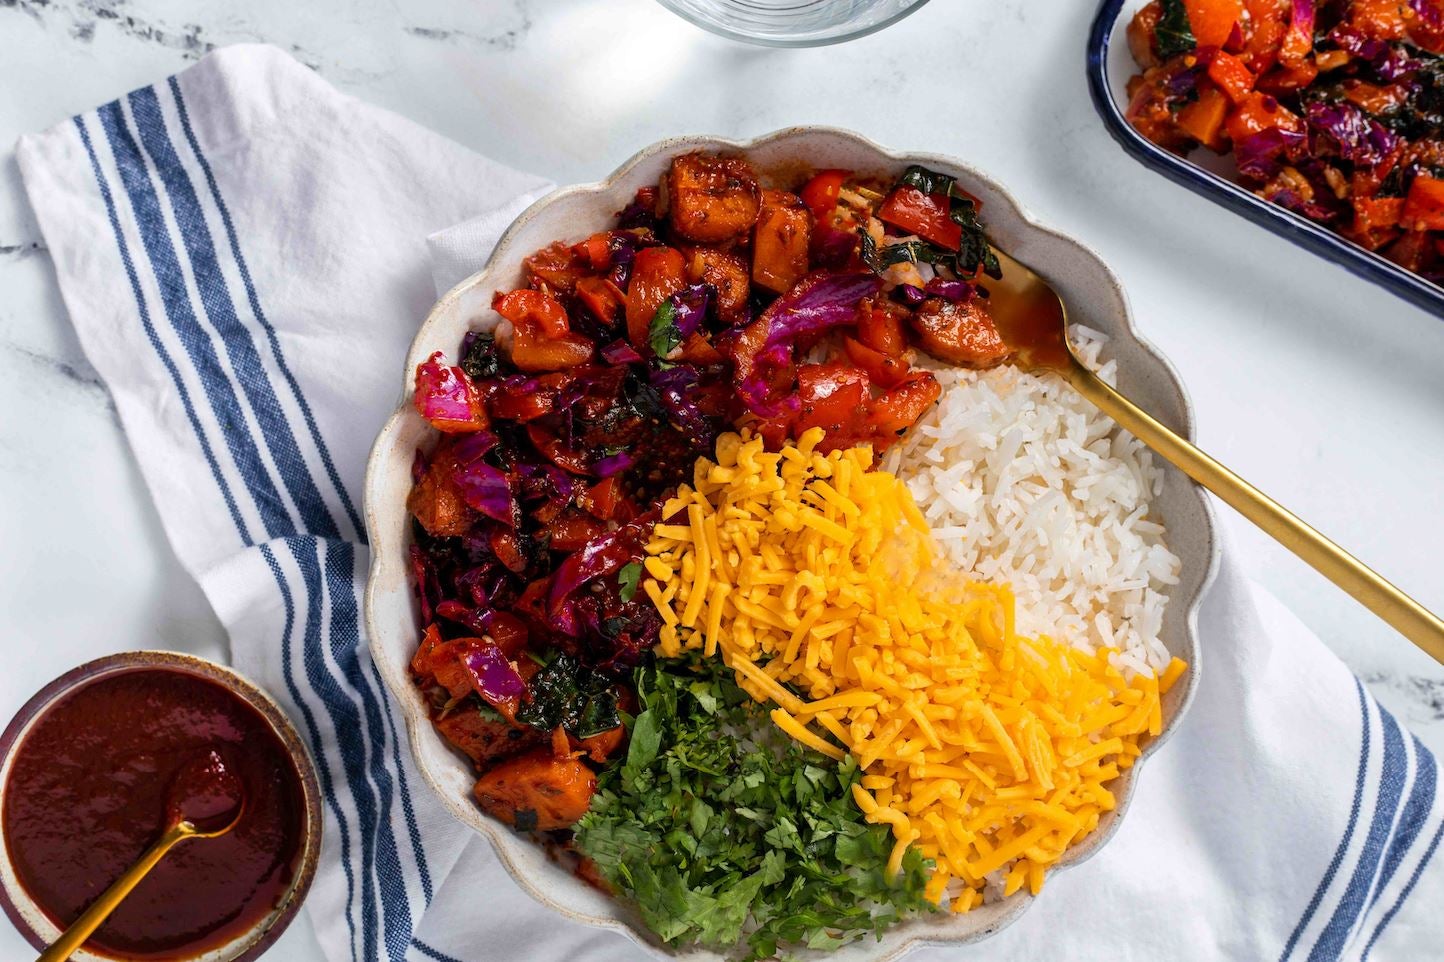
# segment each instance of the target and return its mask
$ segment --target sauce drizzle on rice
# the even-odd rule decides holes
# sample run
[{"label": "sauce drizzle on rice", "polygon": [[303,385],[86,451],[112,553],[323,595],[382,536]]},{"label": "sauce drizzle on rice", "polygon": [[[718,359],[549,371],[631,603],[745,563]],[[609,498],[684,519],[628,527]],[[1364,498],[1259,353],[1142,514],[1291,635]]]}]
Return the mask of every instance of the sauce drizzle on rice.
[{"label": "sauce drizzle on rice", "polygon": [[[894,872],[912,843],[935,865],[927,896],[962,912],[982,903],[987,882],[1001,877],[1004,894],[1042,887],[1045,869],[1094,828],[1116,802],[1106,785],[1141,754],[1140,741],[1162,731],[1161,697],[1187,667],[1176,658],[1159,677],[1150,670],[1127,677],[1110,662],[1111,649],[1082,650],[1044,635],[1029,638],[1016,632],[1014,598],[1008,585],[971,583],[940,561],[927,523],[904,483],[887,471],[874,471],[868,446],[821,454],[822,431],[813,430],[775,454],[764,451],[762,439],[722,435],[715,460],[698,459],[692,484],[668,501],[648,547],[646,591],[664,619],[660,652],[674,657],[686,648],[721,654],[744,690],[760,701],[775,701],[772,720],[806,746],[838,759],[851,752],[866,775],[852,796],[869,821],[891,826],[895,843],[890,865]],[[811,695],[807,703],[787,686]]]}]

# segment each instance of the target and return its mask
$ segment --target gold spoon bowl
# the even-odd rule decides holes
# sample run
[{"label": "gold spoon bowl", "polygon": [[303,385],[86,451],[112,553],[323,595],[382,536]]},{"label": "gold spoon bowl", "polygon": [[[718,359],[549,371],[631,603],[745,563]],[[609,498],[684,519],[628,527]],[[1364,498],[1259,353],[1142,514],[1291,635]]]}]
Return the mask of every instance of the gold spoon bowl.
[{"label": "gold spoon bowl", "polygon": [[1067,306],[1045,279],[1023,263],[997,250],[1003,273],[1001,281],[987,283],[991,311],[1005,340],[1017,350],[1013,363],[1026,370],[1048,369],[1062,375],[1076,391],[1170,463],[1225,502],[1437,660],[1444,664],[1444,621],[1336,544],[1187,440],[1178,435],[1104,381],[1078,358],[1067,335]]},{"label": "gold spoon bowl", "polygon": [[47,948],[37,957],[37,962],[66,962],[109,917],[124,900],[174,846],[185,840],[215,838],[230,832],[244,815],[244,800],[238,800],[228,818],[208,821],[204,830],[186,817],[172,822],[163,834],[113,883]]}]

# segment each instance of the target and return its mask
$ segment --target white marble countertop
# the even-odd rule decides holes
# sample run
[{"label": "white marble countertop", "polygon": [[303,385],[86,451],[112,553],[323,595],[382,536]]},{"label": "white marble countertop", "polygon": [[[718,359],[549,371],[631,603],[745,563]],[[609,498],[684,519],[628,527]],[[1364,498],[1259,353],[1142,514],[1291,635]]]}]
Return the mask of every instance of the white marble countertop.
[{"label": "white marble countertop", "polygon": [[[1083,79],[1083,40],[1092,4],[934,3],[885,32],[843,46],[804,51],[754,50],[705,35],[647,0],[484,0],[464,4],[446,0],[250,0],[0,0],[0,546],[0,616],[5,648],[0,715],[7,718],[31,691],[84,659],[115,650],[160,646],[225,657],[222,629],[169,550],[105,390],[81,353],[60,300],[52,267],[23,194],[12,148],[15,139],[183,68],[216,45],[265,40],[288,50],[346,92],[381,104],[509,164],[564,182],[596,179],[653,139],[684,131],[748,136],[801,121],[856,128],[884,144],[955,154],[1001,179],[1043,220],[1093,245],[1124,279],[1142,331],[1173,359],[1192,393],[1203,446],[1438,611],[1444,604],[1444,324],[1142,169],[1115,147],[1091,109]],[[1444,670],[1280,548],[1239,522],[1235,547],[1247,570],[1288,604],[1436,751],[1444,749]],[[320,959],[319,947],[304,920],[291,929],[268,959]],[[2,927],[0,958],[25,957],[17,935]]]}]

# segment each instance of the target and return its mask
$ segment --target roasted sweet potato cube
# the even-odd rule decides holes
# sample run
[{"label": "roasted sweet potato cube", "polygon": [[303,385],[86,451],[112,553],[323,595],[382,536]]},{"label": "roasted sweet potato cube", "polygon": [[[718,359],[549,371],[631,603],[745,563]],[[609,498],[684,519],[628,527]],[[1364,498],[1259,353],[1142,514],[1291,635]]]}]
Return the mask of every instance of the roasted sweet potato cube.
[{"label": "roasted sweet potato cube", "polygon": [[592,761],[599,763],[606,761],[623,745],[626,739],[626,729],[621,725],[583,739],[570,738],[570,743],[577,750],[584,751]]},{"label": "roasted sweet potato cube", "polygon": [[918,346],[937,359],[972,368],[988,368],[1003,363],[1013,353],[1000,335],[983,300],[976,296],[964,301],[951,301],[940,298],[927,298],[912,316],[912,323],[918,335]]},{"label": "roasted sweet potato cube", "polygon": [[457,537],[467,533],[478,515],[462,500],[461,491],[454,479],[455,459],[450,453],[450,447],[444,443],[434,454],[425,473],[408,495],[407,509],[430,535],[437,537]]},{"label": "roasted sweet potato cube", "polygon": [[681,237],[700,243],[719,243],[739,237],[751,229],[758,217],[761,191],[754,171],[745,159],[694,153],[675,158],[666,177],[667,202],[672,229]]},{"label": "roasted sweet potato cube", "polygon": [[742,319],[747,308],[750,291],[749,273],[747,261],[739,254],[715,248],[698,247],[685,251],[687,277],[690,282],[710,284],[717,292],[719,317],[726,324],[734,324]]},{"label": "roasted sweet potato cube", "polygon": [[488,717],[475,703],[460,707],[435,721],[435,727],[453,745],[482,767],[500,761],[536,747],[545,740],[545,735],[533,728],[514,725],[502,719]]},{"label": "roasted sweet potato cube", "polygon": [[474,797],[485,812],[522,831],[548,831],[572,827],[586,812],[597,785],[592,769],[573,757],[556,758],[548,747],[501,763],[484,774],[474,786]]},{"label": "roasted sweet potato cube", "polygon": [[811,215],[799,197],[791,192],[769,189],[764,191],[755,231],[752,258],[752,279],[759,285],[779,294],[785,293],[806,273],[809,265],[809,250],[812,228]]}]

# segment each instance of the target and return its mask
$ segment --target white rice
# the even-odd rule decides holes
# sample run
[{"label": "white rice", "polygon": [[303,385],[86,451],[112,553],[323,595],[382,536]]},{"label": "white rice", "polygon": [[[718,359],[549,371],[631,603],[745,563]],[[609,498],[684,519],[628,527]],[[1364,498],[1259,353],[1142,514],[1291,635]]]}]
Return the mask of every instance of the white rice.
[{"label": "white rice", "polygon": [[[1090,651],[1100,646],[1119,649],[1113,664],[1128,674],[1160,671],[1170,659],[1159,638],[1169,586],[1177,584],[1181,561],[1165,546],[1163,525],[1150,514],[1150,500],[1161,492],[1163,478],[1148,450],[1053,374],[1028,374],[1006,365],[984,372],[940,366],[933,371],[944,389],[939,402],[884,457],[882,467],[905,479],[948,559],[974,580],[1011,583],[1018,604],[1017,625],[1022,633],[1049,636]],[[1112,384],[1115,362],[1097,363],[1104,335],[1075,326],[1080,357]]]}]

